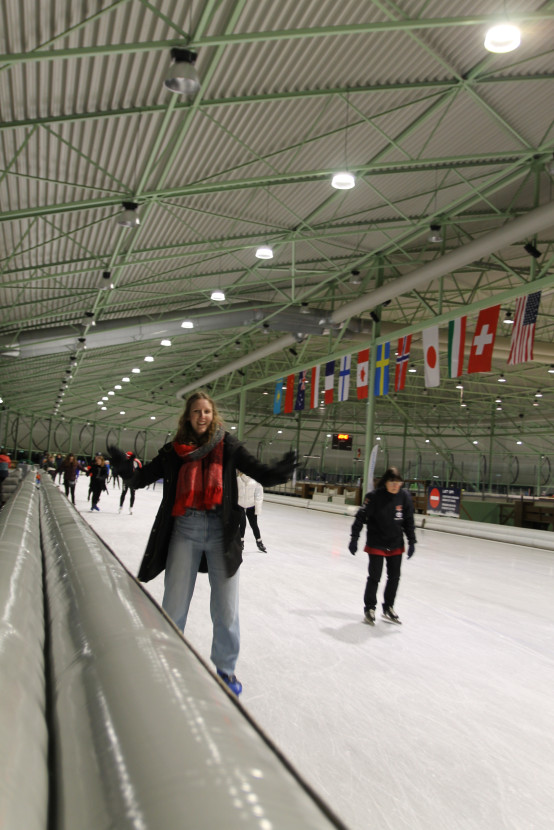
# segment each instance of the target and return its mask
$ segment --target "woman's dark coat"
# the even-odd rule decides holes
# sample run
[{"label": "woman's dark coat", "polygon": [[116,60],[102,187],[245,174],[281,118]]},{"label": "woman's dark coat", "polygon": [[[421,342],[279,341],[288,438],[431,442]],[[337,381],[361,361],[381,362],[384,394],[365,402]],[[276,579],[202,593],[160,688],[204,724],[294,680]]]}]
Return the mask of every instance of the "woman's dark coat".
[{"label": "woman's dark coat", "polygon": [[[239,533],[239,522],[242,510],[238,505],[238,497],[236,477],[238,469],[256,480],[265,487],[285,482],[290,476],[290,470],[285,476],[282,469],[263,464],[250,454],[238,440],[226,432],[224,437],[222,518],[224,534],[224,550],[227,574],[232,577],[242,562],[242,552]],[[128,482],[129,487],[137,489],[147,486],[163,478],[163,492],[161,504],[153,525],[138,575],[141,581],[146,582],[156,577],[165,567],[174,519],[171,514],[176,497],[176,489],[179,470],[183,461],[174,450],[172,443],[166,443],[153,460],[138,470]]]}]

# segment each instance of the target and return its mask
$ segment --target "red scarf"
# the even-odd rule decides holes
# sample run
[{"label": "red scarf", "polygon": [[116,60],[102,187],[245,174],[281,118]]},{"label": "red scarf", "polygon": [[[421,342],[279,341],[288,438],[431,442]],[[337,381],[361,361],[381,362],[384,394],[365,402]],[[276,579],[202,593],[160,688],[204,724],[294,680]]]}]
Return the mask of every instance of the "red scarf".
[{"label": "red scarf", "polygon": [[174,451],[183,459],[178,475],[175,503],[172,510],[172,516],[180,516],[185,514],[188,509],[209,510],[222,503],[223,487],[223,453],[224,443],[221,435],[216,435],[217,443],[210,443],[201,447],[173,442]]}]

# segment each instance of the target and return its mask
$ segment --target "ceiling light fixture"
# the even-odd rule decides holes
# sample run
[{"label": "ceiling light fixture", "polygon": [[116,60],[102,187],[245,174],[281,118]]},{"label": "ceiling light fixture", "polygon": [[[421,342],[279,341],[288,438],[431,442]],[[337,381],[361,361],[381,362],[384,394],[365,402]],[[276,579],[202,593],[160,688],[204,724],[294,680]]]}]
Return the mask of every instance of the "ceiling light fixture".
[{"label": "ceiling light fixture", "polygon": [[507,382],[506,381],[506,378],[505,378],[503,373],[501,373],[498,379],[498,382],[503,383]]},{"label": "ceiling light fixture", "polygon": [[536,259],[540,258],[542,254],[536,247],[536,246],[531,243],[524,244],[524,250],[531,256]]},{"label": "ceiling light fixture", "polygon": [[551,374],[554,374],[554,364],[551,364],[549,370],[548,368],[548,372]]},{"label": "ceiling light fixture", "polygon": [[192,329],[194,328],[194,324],[191,320],[186,320],[181,323],[181,327],[185,329]]},{"label": "ceiling light fixture", "polygon": [[510,310],[507,310],[505,316],[502,322],[506,325],[513,325],[514,321]]},{"label": "ceiling light fixture", "polygon": [[185,48],[181,48],[173,47],[171,51],[172,62],[166,74],[164,85],[171,92],[192,97],[197,93],[200,87],[200,82],[195,67],[197,57],[196,53]]},{"label": "ceiling light fixture", "polygon": [[355,187],[355,179],[354,175],[346,171],[340,171],[333,175],[331,183],[332,187],[338,190],[347,190],[351,189]]},{"label": "ceiling light fixture", "polygon": [[417,370],[414,364],[411,364],[408,370],[409,373],[416,373],[417,371]]},{"label": "ceiling light fixture", "polygon": [[217,290],[212,291],[211,295],[211,299],[214,301],[220,302],[225,301],[225,295],[223,291],[219,289]]},{"label": "ceiling light fixture", "polygon": [[150,355],[146,355],[144,359],[145,362],[154,362],[154,357]]},{"label": "ceiling light fixture", "polygon": [[140,368],[133,368],[131,373],[140,374],[141,371]]},{"label": "ceiling light fixture", "polygon": [[160,341],[160,345],[166,347],[171,347],[172,343],[171,340],[167,339],[163,339]]},{"label": "ceiling light fixture", "polygon": [[487,31],[484,43],[485,48],[489,51],[495,53],[504,53],[512,51],[520,45],[521,40],[521,36],[519,28],[512,24],[504,23],[493,26]]},{"label": "ceiling light fixture", "polygon": [[535,397],[538,398],[542,398],[543,396],[543,395],[539,388],[535,394]]},{"label": "ceiling light fixture", "polygon": [[361,284],[360,270],[354,269],[350,271],[350,284],[353,285],[357,285]]},{"label": "ceiling light fixture", "polygon": [[138,207],[138,204],[134,202],[123,202],[122,205],[124,209],[122,214],[118,217],[118,224],[123,227],[130,228],[135,228],[141,223],[136,212]]},{"label": "ceiling light fixture", "polygon": [[256,258],[264,260],[268,260],[273,258],[274,254],[271,246],[266,244],[258,246],[255,253]]},{"label": "ceiling light fixture", "polygon": [[442,232],[441,225],[433,223],[430,226],[430,232],[427,238],[429,242],[437,244],[442,242]]}]

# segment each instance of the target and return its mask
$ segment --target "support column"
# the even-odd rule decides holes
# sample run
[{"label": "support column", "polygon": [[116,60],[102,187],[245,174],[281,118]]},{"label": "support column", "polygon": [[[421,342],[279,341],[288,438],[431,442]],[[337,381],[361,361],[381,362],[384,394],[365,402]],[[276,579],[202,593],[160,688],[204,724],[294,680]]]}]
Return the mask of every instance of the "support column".
[{"label": "support column", "polygon": [[244,438],[245,412],[246,406],[246,400],[247,394],[246,390],[241,390],[239,398],[239,411],[238,434],[238,439],[242,441]]}]

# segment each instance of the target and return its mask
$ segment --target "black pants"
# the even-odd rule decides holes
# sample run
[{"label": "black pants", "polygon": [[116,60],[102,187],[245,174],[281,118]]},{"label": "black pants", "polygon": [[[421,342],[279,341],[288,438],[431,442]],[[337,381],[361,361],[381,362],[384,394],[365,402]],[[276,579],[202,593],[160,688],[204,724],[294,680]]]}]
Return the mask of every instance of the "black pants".
[{"label": "black pants", "polygon": [[239,523],[240,533],[240,538],[243,540],[246,526],[246,520],[247,518],[253,533],[256,541],[261,538],[261,533],[258,526],[257,517],[255,511],[255,507],[253,506],[246,508],[242,508],[242,512]]},{"label": "black pants", "polygon": [[124,484],[120,499],[120,507],[124,507],[123,506],[127,492],[130,491],[130,508],[132,508],[134,504],[135,500],[135,490],[131,488]]},{"label": "black pants", "polygon": [[387,580],[384,592],[384,600],[383,605],[389,607],[393,607],[398,587],[400,576],[402,559],[402,555],[395,555],[386,557],[378,554],[369,554],[368,576],[365,589],[364,598],[364,610],[376,608],[377,600],[377,590],[382,574],[384,560],[386,560],[387,570]]},{"label": "black pants", "polygon": [[98,504],[101,494],[105,488],[103,481],[92,480],[91,485],[91,496],[92,494],[91,506],[93,507]]},{"label": "black pants", "polygon": [[72,482],[64,479],[64,484],[65,494],[69,499],[69,492],[71,492],[71,499],[74,506],[75,504],[75,481]]}]

